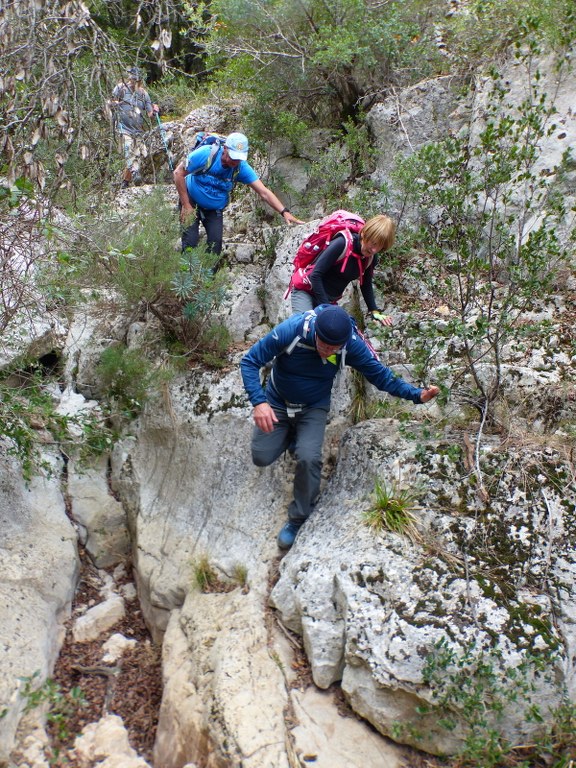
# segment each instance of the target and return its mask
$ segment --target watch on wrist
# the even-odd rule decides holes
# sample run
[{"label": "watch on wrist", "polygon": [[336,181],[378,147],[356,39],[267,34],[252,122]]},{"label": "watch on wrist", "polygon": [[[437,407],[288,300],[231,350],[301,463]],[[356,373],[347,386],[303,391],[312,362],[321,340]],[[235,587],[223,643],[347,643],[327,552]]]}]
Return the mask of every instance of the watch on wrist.
[{"label": "watch on wrist", "polygon": [[286,212],[290,213],[290,211],[286,206],[281,212],[280,210],[280,215],[283,216]]}]

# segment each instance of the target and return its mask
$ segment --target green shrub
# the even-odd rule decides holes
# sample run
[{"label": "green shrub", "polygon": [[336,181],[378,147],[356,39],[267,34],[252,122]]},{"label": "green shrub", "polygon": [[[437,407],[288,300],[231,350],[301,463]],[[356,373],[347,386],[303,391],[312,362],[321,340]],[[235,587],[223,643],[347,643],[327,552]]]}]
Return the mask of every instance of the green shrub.
[{"label": "green shrub", "polygon": [[102,277],[108,280],[119,293],[125,304],[129,307],[155,302],[160,291],[165,291],[180,268],[180,254],[177,248],[178,228],[174,211],[159,188],[141,197],[133,211],[119,219],[103,219],[100,225],[100,231],[95,233],[95,238],[107,256],[104,266],[106,272]]},{"label": "green shrub", "polygon": [[122,410],[128,414],[135,414],[139,412],[142,406],[147,399],[151,390],[159,386],[169,374],[158,368],[154,367],[146,357],[142,349],[129,349],[119,344],[107,348],[101,354],[97,369],[99,378],[108,398],[117,402]]},{"label": "green shrub", "polygon": [[[133,210],[121,217],[114,214],[97,221],[89,235],[94,251],[90,255],[78,250],[60,260],[60,268],[71,282],[84,285],[103,302],[118,306],[126,312],[141,314],[152,313],[160,322],[166,337],[166,343],[179,348],[181,354],[200,360],[205,354],[215,359],[224,357],[229,341],[225,328],[216,326],[214,315],[226,295],[226,279],[224,270],[215,271],[219,257],[208,251],[204,245],[181,253],[178,246],[179,227],[174,209],[168,204],[162,190],[155,190],[137,200]],[[130,394],[128,400],[143,401],[144,389],[140,386],[137,393]],[[129,388],[118,382],[119,387],[127,392]],[[111,380],[112,391],[117,385]]]},{"label": "green shrub", "polygon": [[217,20],[207,46],[209,56],[208,63],[216,69],[215,82],[223,89],[231,82],[238,83],[253,102],[252,112],[261,111],[264,116],[264,125],[277,126],[276,114],[290,113],[309,125],[337,125],[352,117],[356,122],[363,105],[370,106],[390,82],[417,81],[443,68],[442,58],[434,43],[432,18],[443,18],[443,3],[415,0],[404,3],[371,4],[361,0],[335,0],[330,3],[314,0],[301,3],[280,0],[271,4],[257,0],[216,0],[208,8]]},{"label": "green shrub", "polygon": [[[447,638],[442,638],[427,655],[423,673],[424,682],[430,687],[433,699],[433,707],[422,707],[418,710],[421,715],[435,714],[437,723],[448,731],[453,731],[459,722],[463,722],[465,729],[464,747],[450,764],[459,768],[529,768],[552,766],[556,768],[568,768],[576,757],[576,706],[568,700],[552,710],[545,713],[537,702],[535,679],[548,679],[550,685],[553,671],[554,658],[526,654],[515,668],[502,668],[502,654],[496,649],[482,650],[470,641],[459,654],[450,646]],[[523,707],[525,721],[536,725],[528,744],[514,745],[505,739],[498,728],[500,717],[512,702],[516,708]]]},{"label": "green shrub", "polygon": [[[489,419],[502,385],[502,367],[504,347],[520,340],[522,316],[539,300],[544,300],[553,293],[555,276],[566,262],[576,234],[563,199],[538,167],[539,143],[554,132],[553,108],[546,94],[541,92],[538,73],[531,70],[531,57],[518,56],[518,64],[526,66],[527,96],[519,106],[512,104],[508,85],[495,70],[491,74],[490,87],[482,121],[475,115],[473,125],[439,142],[428,144],[410,157],[399,161],[395,177],[407,200],[421,216],[421,224],[414,242],[427,267],[414,266],[414,275],[425,282],[438,303],[445,304],[450,311],[446,322],[413,329],[419,338],[427,338],[427,350],[419,343],[418,360],[419,372],[425,376],[435,353],[446,350],[450,340],[458,339],[459,355],[452,359],[455,379],[467,376],[483,420]],[[561,244],[558,233],[569,230],[568,244]],[[560,173],[569,157],[565,157],[554,171]]]},{"label": "green shrub", "polygon": [[47,713],[46,718],[52,731],[58,740],[66,740],[70,737],[69,723],[76,709],[87,705],[86,698],[80,687],[75,687],[65,693],[59,684],[51,678],[47,678],[43,683],[38,684],[39,672],[35,672],[32,676],[22,678],[23,684],[22,695],[25,700],[25,712],[31,711],[42,705],[47,705]]}]

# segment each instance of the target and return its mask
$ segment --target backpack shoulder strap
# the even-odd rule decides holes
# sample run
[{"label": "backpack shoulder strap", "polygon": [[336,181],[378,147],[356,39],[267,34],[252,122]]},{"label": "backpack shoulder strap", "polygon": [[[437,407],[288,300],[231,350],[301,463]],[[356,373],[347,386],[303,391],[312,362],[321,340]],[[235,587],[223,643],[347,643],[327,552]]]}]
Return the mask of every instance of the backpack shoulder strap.
[{"label": "backpack shoulder strap", "polygon": [[209,173],[209,172],[215,161],[219,150],[220,150],[221,146],[218,142],[215,142],[210,145],[210,151],[206,160],[203,166],[196,170],[190,173],[193,175],[197,175],[203,173]]},{"label": "backpack shoulder strap", "polygon": [[352,251],[353,243],[351,232],[348,230],[344,229],[335,233],[333,239],[335,239],[338,235],[342,235],[344,239],[344,245],[341,252],[336,261],[339,262],[344,260],[344,263],[342,267],[342,271],[344,271],[347,261],[349,256]]},{"label": "backpack shoulder strap", "polygon": [[349,259],[353,255],[357,259],[359,272],[359,282],[362,286],[365,270],[362,257],[354,253],[353,248],[354,246],[353,233],[347,229],[337,233],[345,235],[346,244],[345,248],[337,260],[338,262],[342,261],[341,272],[344,272]]},{"label": "backpack shoulder strap", "polygon": [[316,317],[316,314],[314,310],[309,310],[305,315],[302,329],[302,333],[296,335],[292,341],[284,349],[280,354],[291,354],[300,341],[306,337],[308,333],[312,319]]},{"label": "backpack shoulder strap", "polygon": [[[210,145],[211,147],[210,152],[204,165],[199,169],[193,172],[192,175],[196,175],[202,173],[209,173],[217,158],[218,154],[222,148],[223,144],[219,142],[215,142]],[[233,171],[231,179],[233,185],[235,185],[240,169],[240,164]]]}]

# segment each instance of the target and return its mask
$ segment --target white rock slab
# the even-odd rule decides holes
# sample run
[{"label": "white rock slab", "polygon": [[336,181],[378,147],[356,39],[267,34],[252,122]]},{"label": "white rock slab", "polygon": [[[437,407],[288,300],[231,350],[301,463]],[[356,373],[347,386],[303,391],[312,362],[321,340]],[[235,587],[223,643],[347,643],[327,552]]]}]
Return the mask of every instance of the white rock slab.
[{"label": "white rock slab", "polygon": [[88,610],[85,614],[76,619],[73,626],[73,637],[75,642],[85,643],[95,640],[102,634],[124,618],[125,614],[125,609],[124,600],[118,595],[110,598]]},{"label": "white rock slab", "polygon": [[294,690],[291,695],[295,716],[299,723],[292,731],[295,751],[303,765],[312,765],[316,768],[351,768],[355,766],[366,768],[401,768],[406,765],[398,747],[377,734],[364,723],[353,717],[345,717],[338,714],[331,692],[322,692],[312,687],[302,692]]}]

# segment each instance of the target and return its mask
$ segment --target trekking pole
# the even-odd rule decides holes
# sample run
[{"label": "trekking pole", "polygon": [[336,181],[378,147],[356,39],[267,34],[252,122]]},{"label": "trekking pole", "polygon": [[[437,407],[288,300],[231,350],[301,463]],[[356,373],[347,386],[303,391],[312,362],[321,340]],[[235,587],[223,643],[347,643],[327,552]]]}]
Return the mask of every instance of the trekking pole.
[{"label": "trekking pole", "polygon": [[156,117],[160,131],[160,133],[168,159],[168,163],[170,171],[174,172],[174,169],[171,154],[168,147],[166,139],[166,133],[160,120],[158,112],[155,112]]}]

